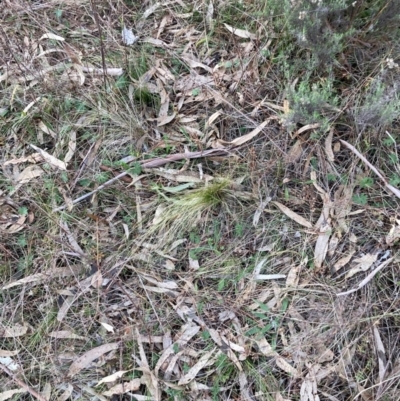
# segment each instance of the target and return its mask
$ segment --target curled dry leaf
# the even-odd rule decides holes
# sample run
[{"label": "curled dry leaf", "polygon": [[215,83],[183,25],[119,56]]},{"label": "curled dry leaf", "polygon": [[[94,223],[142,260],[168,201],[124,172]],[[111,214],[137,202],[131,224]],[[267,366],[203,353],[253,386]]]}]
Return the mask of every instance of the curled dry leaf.
[{"label": "curled dry leaf", "polygon": [[68,377],[72,377],[78,373],[96,359],[100,357],[106,353],[110,351],[118,349],[120,344],[116,342],[117,343],[112,343],[104,344],[98,347],[92,349],[81,356],[72,363],[68,371]]}]

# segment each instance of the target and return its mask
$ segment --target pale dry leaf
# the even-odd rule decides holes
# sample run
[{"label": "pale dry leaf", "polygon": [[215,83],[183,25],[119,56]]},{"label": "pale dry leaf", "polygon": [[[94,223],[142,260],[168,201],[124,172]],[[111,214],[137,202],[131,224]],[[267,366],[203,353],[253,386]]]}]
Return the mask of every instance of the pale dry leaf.
[{"label": "pale dry leaf", "polygon": [[288,153],[285,157],[286,164],[287,163],[294,163],[298,160],[299,160],[303,152],[303,141],[299,140],[297,140]]},{"label": "pale dry leaf", "polygon": [[314,252],[314,262],[316,268],[320,268],[324,261],[328,250],[329,240],[332,232],[332,228],[328,222],[324,221],[321,225],[319,229],[320,234],[317,239]]},{"label": "pale dry leaf", "polygon": [[38,124],[38,128],[44,132],[44,133],[49,135],[53,138],[56,139],[57,135],[56,133],[44,124],[42,120],[40,120]]},{"label": "pale dry leaf", "polygon": [[124,382],[116,385],[112,387],[108,390],[102,393],[103,396],[112,397],[110,396],[124,394],[131,391],[138,391],[141,385],[142,384],[141,379],[137,378],[128,382]]},{"label": "pale dry leaf", "polygon": [[13,338],[25,335],[27,332],[28,328],[27,326],[15,325],[16,326],[6,327],[0,330],[0,337],[5,338]]},{"label": "pale dry leaf", "polygon": [[157,127],[160,127],[168,124],[174,120],[176,116],[176,113],[174,112],[170,115],[164,115],[160,117],[157,118]]},{"label": "pale dry leaf", "polygon": [[239,375],[239,381],[241,397],[242,401],[253,401],[253,399],[251,395],[250,394],[249,387],[250,389],[249,381],[247,380],[246,373],[244,372],[240,372]]},{"label": "pale dry leaf", "polygon": [[32,165],[34,166],[29,166],[25,168],[22,172],[17,175],[16,181],[20,184],[25,184],[27,183],[33,179],[40,176],[44,173],[44,169],[43,171],[39,166]]},{"label": "pale dry leaf", "polygon": [[50,400],[51,395],[52,387],[50,383],[46,383],[43,390],[42,390],[41,394],[47,401],[51,401]]},{"label": "pale dry leaf", "polygon": [[115,350],[119,348],[120,344],[116,342],[117,343],[112,343],[104,344],[98,347],[96,347],[85,353],[73,362],[69,368],[67,376],[72,377],[78,373],[96,359],[109,352]]},{"label": "pale dry leaf", "polygon": [[97,289],[101,287],[102,286],[103,278],[102,274],[100,270],[99,270],[93,274],[91,278],[91,285],[93,288],[97,288]]},{"label": "pale dry leaf", "polygon": [[27,392],[27,390],[23,389],[11,389],[13,390],[8,390],[0,393],[0,401],[4,401],[9,399],[13,397],[16,394],[22,394]]},{"label": "pale dry leaf", "polygon": [[230,32],[237,36],[241,38],[248,39],[256,40],[258,36],[246,30],[235,28],[225,23],[224,24],[225,28]]},{"label": "pale dry leaf", "polygon": [[332,128],[329,132],[329,133],[325,139],[325,152],[327,156],[328,161],[333,162],[334,162],[334,153],[332,149],[332,144],[333,134],[334,130]]},{"label": "pale dry leaf", "polygon": [[113,326],[109,324],[104,322],[100,322],[100,323],[105,329],[107,331],[111,333],[114,333],[114,328]]},{"label": "pale dry leaf", "polygon": [[69,330],[61,330],[57,331],[53,331],[48,334],[50,336],[49,337],[61,339],[74,339],[87,340],[87,337],[80,336],[76,334]]},{"label": "pale dry leaf", "polygon": [[159,2],[157,2],[145,10],[141,18],[143,20],[147,19],[150,15],[154,13],[160,6],[162,4]]},{"label": "pale dry leaf", "polygon": [[255,228],[258,224],[260,218],[265,208],[272,199],[273,198],[268,196],[265,200],[260,202],[259,206],[257,208],[256,212],[254,213],[253,220],[253,225]]},{"label": "pale dry leaf", "polygon": [[67,169],[65,162],[62,161],[51,155],[45,151],[39,148],[32,144],[30,144],[31,147],[39,153],[40,153],[44,160],[52,166],[57,168],[63,171],[66,171]]},{"label": "pale dry leaf", "polygon": [[311,374],[311,372],[315,368],[314,366],[310,368],[310,371],[305,378],[300,389],[300,401],[320,401],[320,398],[318,394],[317,383],[316,379],[315,378],[315,374]]},{"label": "pale dry leaf", "polygon": [[123,25],[122,36],[122,40],[125,45],[130,46],[134,44],[139,38],[136,36],[135,35],[132,30],[127,28],[124,26]]},{"label": "pale dry leaf", "polygon": [[276,205],[286,216],[295,221],[299,224],[307,228],[311,229],[314,227],[311,223],[301,216],[294,212],[290,209],[284,205],[278,202],[274,201],[275,202],[271,202]]},{"label": "pale dry leaf", "polygon": [[299,265],[294,265],[290,270],[287,276],[286,283],[286,287],[296,287],[299,281],[299,273],[301,269],[302,265],[301,264]]},{"label": "pale dry leaf", "polygon": [[308,124],[302,127],[294,133],[293,137],[296,137],[302,134],[307,131],[318,128],[322,125],[319,123],[314,123],[312,124]]},{"label": "pale dry leaf", "polygon": [[64,41],[66,40],[62,37],[58,35],[54,34],[50,32],[48,32],[40,37],[39,40],[47,39],[60,41]]},{"label": "pale dry leaf", "polygon": [[212,0],[210,0],[210,1],[207,8],[206,18],[206,22],[208,26],[208,27],[211,31],[213,27],[213,20],[214,8]]},{"label": "pale dry leaf", "polygon": [[38,153],[34,153],[28,156],[14,159],[12,159],[7,161],[3,163],[3,166],[12,165],[16,165],[22,163],[28,162],[29,163],[36,163],[42,160],[42,158],[40,154]]},{"label": "pale dry leaf", "polygon": [[90,73],[94,75],[100,75],[117,76],[121,76],[124,72],[125,71],[121,68],[106,68],[106,69],[90,67],[86,67],[82,66],[82,72],[85,72]]},{"label": "pale dry leaf", "polygon": [[376,261],[378,257],[378,253],[372,254],[368,253],[359,258],[354,259],[354,262],[358,264],[355,266],[357,267],[363,271],[365,271],[369,269]]},{"label": "pale dry leaf", "polygon": [[66,164],[70,162],[75,153],[76,149],[76,132],[75,130],[71,130],[69,134],[70,137],[68,145],[68,150],[66,156],[64,157],[64,161]]},{"label": "pale dry leaf", "polygon": [[[211,85],[215,85],[214,78],[210,76],[201,75],[193,72],[189,75],[184,76],[175,82],[175,90],[184,92],[187,95],[192,95],[192,90],[200,89],[204,86]],[[199,93],[196,97],[198,97]]]},{"label": "pale dry leaf", "polygon": [[278,367],[290,375],[290,376],[295,378],[299,376],[299,374],[297,370],[285,360],[282,356],[276,355],[275,360]]},{"label": "pale dry leaf", "polygon": [[58,401],[66,401],[71,398],[70,397],[73,391],[73,387],[72,384],[68,383],[62,385],[62,389],[65,391],[55,400]]},{"label": "pale dry leaf", "polygon": [[200,268],[199,261],[196,259],[192,259],[189,255],[189,269],[193,271],[195,271],[199,269]]},{"label": "pale dry leaf", "polygon": [[21,367],[16,363],[15,363],[13,359],[9,356],[0,356],[0,364],[6,367],[11,371],[16,371]]},{"label": "pale dry leaf", "polygon": [[396,223],[398,224],[394,224],[391,228],[385,239],[387,245],[392,246],[400,237],[400,220],[396,220]]},{"label": "pale dry leaf", "polygon": [[7,226],[8,227],[3,230],[11,234],[14,233],[21,231],[24,227],[24,224],[27,218],[27,215],[20,215],[17,220]]},{"label": "pale dry leaf", "polygon": [[247,142],[259,134],[263,129],[270,121],[271,120],[270,118],[268,119],[262,123],[256,128],[249,133],[240,137],[237,138],[227,143],[234,146],[239,146]]},{"label": "pale dry leaf", "polygon": [[200,326],[190,323],[182,327],[182,332],[176,341],[172,344],[166,349],[164,351],[156,365],[155,370],[156,375],[163,364],[168,358],[170,355],[174,353],[174,346],[175,344],[181,348],[193,337],[199,332]]},{"label": "pale dry leaf", "polygon": [[9,357],[17,355],[20,351],[19,350],[15,350],[11,351],[12,350],[6,350],[0,349],[0,357]]},{"label": "pale dry leaf", "polygon": [[373,331],[378,358],[379,374],[379,382],[381,383],[384,379],[386,372],[387,365],[386,354],[383,342],[382,341],[378,328],[374,324]]},{"label": "pale dry leaf", "polygon": [[100,385],[104,383],[110,383],[114,382],[120,378],[126,373],[128,372],[128,370],[124,370],[122,371],[118,371],[110,375],[105,377],[98,382],[95,386],[95,387]]},{"label": "pale dry leaf", "polygon": [[349,263],[355,252],[355,250],[351,250],[349,254],[341,258],[336,262],[335,263],[333,267],[333,271],[336,272]]},{"label": "pale dry leaf", "polygon": [[256,274],[258,275],[254,275],[253,278],[255,280],[271,280],[282,279],[286,278],[286,274]]}]

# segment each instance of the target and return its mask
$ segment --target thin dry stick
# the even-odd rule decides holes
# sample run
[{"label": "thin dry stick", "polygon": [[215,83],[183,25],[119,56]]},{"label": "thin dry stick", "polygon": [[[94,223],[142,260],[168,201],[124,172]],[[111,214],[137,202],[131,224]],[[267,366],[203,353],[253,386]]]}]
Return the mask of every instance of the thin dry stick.
[{"label": "thin dry stick", "polygon": [[339,141],[349,149],[367,165],[384,183],[384,184],[388,190],[389,190],[396,196],[400,199],[400,190],[399,190],[388,183],[386,179],[369,161],[353,146],[347,142],[343,140]]},{"label": "thin dry stick", "polygon": [[[146,168],[153,168],[161,166],[173,161],[176,161],[184,159],[192,159],[204,157],[209,156],[218,156],[230,154],[229,153],[228,149],[211,149],[203,151],[182,153],[174,154],[167,157],[162,158],[158,158],[147,160],[141,161],[141,167]],[[98,192],[116,181],[124,177],[130,172],[125,171],[101,185],[96,189],[72,201],[71,204],[74,205]],[[53,212],[57,212],[65,209],[68,205],[63,205],[53,209]]]},{"label": "thin dry stick", "polygon": [[34,397],[38,400],[41,401],[47,401],[46,398],[34,390],[25,383],[16,377],[7,367],[0,363],[0,367],[5,373],[11,377],[14,382],[27,391]]}]

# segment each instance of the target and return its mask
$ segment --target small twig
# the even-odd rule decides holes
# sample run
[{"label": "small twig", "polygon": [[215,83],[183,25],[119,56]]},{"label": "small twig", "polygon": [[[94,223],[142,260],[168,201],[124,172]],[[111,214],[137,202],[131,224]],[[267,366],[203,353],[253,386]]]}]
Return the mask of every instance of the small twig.
[{"label": "small twig", "polygon": [[[101,185],[96,189],[95,190],[85,194],[71,202],[72,205],[76,204],[89,197],[108,186],[109,185],[123,177],[127,175],[129,173],[126,171],[116,176],[110,180]],[[55,212],[63,210],[67,207],[67,205],[63,205],[52,210]]]},{"label": "small twig", "polygon": [[357,287],[351,290],[344,292],[336,294],[338,296],[342,296],[350,294],[357,291],[367,284],[370,280],[371,281],[374,276],[381,270],[391,262],[392,262],[394,258],[392,257],[381,264],[374,270],[363,280],[359,283]]},{"label": "small twig", "polygon": [[369,161],[353,146],[347,142],[343,140],[339,141],[349,149],[367,165],[383,182],[387,189],[400,199],[400,190],[399,190],[388,183],[386,179]]},{"label": "small twig", "polygon": [[34,390],[25,383],[16,377],[7,367],[0,363],[0,367],[6,374],[10,376],[12,380],[22,388],[29,392],[33,397],[40,401],[47,401],[46,398],[39,393]]}]

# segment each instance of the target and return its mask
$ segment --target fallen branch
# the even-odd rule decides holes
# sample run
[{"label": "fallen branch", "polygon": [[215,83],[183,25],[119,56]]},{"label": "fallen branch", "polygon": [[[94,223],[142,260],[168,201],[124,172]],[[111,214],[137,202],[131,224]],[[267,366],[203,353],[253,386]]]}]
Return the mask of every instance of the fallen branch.
[{"label": "fallen branch", "polygon": [[[171,162],[176,161],[187,159],[193,159],[205,157],[210,156],[225,156],[229,154],[229,149],[209,149],[209,150],[194,152],[190,152],[174,154],[169,156],[160,158],[156,158],[145,160],[139,162],[142,168],[155,168],[166,164]],[[129,171],[124,171],[98,187],[94,190],[72,201],[71,204],[74,205],[91,196],[120,179],[121,179],[129,174]],[[57,212],[65,209],[67,206],[66,204],[53,209],[53,212]]]},{"label": "fallen branch", "polygon": [[399,190],[388,183],[386,179],[369,161],[353,146],[347,142],[343,140],[339,141],[349,149],[367,165],[383,182],[387,189],[400,199],[400,190]]}]

